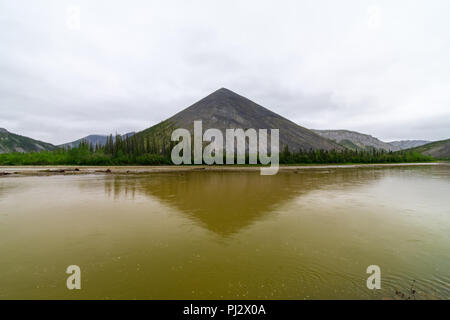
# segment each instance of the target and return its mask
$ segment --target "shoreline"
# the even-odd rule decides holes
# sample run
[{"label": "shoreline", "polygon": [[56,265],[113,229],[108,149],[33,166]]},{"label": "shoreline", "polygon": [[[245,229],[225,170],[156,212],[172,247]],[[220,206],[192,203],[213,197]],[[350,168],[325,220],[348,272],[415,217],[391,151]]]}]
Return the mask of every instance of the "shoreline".
[{"label": "shoreline", "polygon": [[[202,172],[208,171],[213,172],[252,172],[259,171],[261,166],[255,165],[194,165],[179,166],[175,165],[169,166],[92,166],[56,165],[42,166],[0,166],[0,177],[23,176],[39,176],[62,175],[108,174],[137,174],[160,173],[183,172],[201,171]],[[450,162],[428,162],[426,163],[394,163],[372,164],[328,164],[320,165],[316,164],[296,165],[280,165],[279,172],[297,172],[301,170],[322,169],[370,168],[394,167],[413,166],[450,166]]]}]

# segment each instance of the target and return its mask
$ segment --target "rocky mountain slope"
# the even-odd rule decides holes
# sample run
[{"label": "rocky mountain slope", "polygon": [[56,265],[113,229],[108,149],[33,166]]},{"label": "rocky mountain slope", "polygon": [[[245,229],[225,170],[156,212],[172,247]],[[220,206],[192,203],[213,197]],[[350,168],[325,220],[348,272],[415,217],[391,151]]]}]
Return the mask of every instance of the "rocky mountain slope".
[{"label": "rocky mountain slope", "polygon": [[448,140],[444,140],[432,142],[415,148],[409,149],[407,150],[410,151],[414,151],[419,152],[423,154],[430,155],[435,158],[438,159],[450,159],[450,139],[446,139]]},{"label": "rocky mountain slope", "polygon": [[23,136],[12,133],[3,128],[0,128],[0,153],[21,152],[34,152],[48,150],[54,150],[56,147],[52,144],[36,140]]},{"label": "rocky mountain slope", "polygon": [[400,150],[398,147],[382,141],[370,135],[348,130],[312,130],[316,133],[328,139],[330,139],[348,148],[356,150],[367,150],[371,148],[379,149],[389,151],[395,151]]}]

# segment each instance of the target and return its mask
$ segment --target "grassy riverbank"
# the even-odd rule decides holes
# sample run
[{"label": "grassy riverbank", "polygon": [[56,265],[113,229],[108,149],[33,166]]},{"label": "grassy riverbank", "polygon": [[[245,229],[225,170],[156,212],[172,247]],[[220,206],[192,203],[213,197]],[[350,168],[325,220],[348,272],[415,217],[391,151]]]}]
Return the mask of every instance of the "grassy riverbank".
[{"label": "grassy riverbank", "polygon": [[[165,154],[157,154],[147,153],[143,154],[107,153],[102,150],[94,151],[88,148],[81,147],[68,150],[59,149],[61,150],[26,153],[16,153],[0,154],[0,165],[14,165],[18,166],[29,165],[76,165],[99,166],[130,165],[171,165],[172,163],[169,155]],[[429,162],[436,160],[432,157],[416,152],[389,152],[379,151],[361,152],[348,150],[339,152],[337,151],[320,151],[300,152],[292,153],[285,149],[280,155],[280,164],[290,165],[313,164],[354,164],[395,163]]]}]

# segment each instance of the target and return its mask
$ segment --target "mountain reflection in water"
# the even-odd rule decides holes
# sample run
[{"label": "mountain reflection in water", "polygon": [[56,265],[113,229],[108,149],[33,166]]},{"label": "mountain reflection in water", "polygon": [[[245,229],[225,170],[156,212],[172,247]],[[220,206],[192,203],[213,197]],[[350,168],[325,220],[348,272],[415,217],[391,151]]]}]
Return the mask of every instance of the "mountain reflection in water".
[{"label": "mountain reflection in water", "polygon": [[348,170],[315,170],[312,172],[280,173],[274,176],[262,176],[257,173],[219,172],[213,174],[204,172],[179,173],[171,174],[157,174],[141,176],[117,176],[105,181],[105,190],[108,195],[116,198],[122,195],[133,197],[137,193],[156,198],[160,201],[176,209],[203,227],[222,236],[233,234],[259,220],[264,219],[267,215],[274,214],[278,208],[292,199],[307,194],[312,191],[322,189],[332,189],[335,184],[341,188],[352,188],[361,184],[373,183],[382,176],[381,172],[374,171]]}]

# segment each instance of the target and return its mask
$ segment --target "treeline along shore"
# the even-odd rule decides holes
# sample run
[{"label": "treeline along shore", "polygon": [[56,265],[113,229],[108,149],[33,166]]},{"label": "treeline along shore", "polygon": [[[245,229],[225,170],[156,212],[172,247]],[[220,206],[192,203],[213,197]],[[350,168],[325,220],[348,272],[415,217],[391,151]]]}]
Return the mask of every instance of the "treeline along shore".
[{"label": "treeline along shore", "polygon": [[[123,165],[172,165],[171,152],[175,143],[169,139],[158,139],[154,137],[132,136],[124,139],[120,136],[115,137],[109,136],[105,145],[94,145],[84,141],[77,147],[68,149],[62,148],[52,151],[21,153],[17,152],[13,153],[0,154],[0,165],[77,165],[100,166]],[[291,151],[286,145],[280,153],[279,162],[283,164],[356,164],[428,162],[437,160],[432,157],[413,151],[400,151],[394,152],[374,149],[367,151],[352,150],[348,149],[340,151],[334,150],[306,150]]]}]

